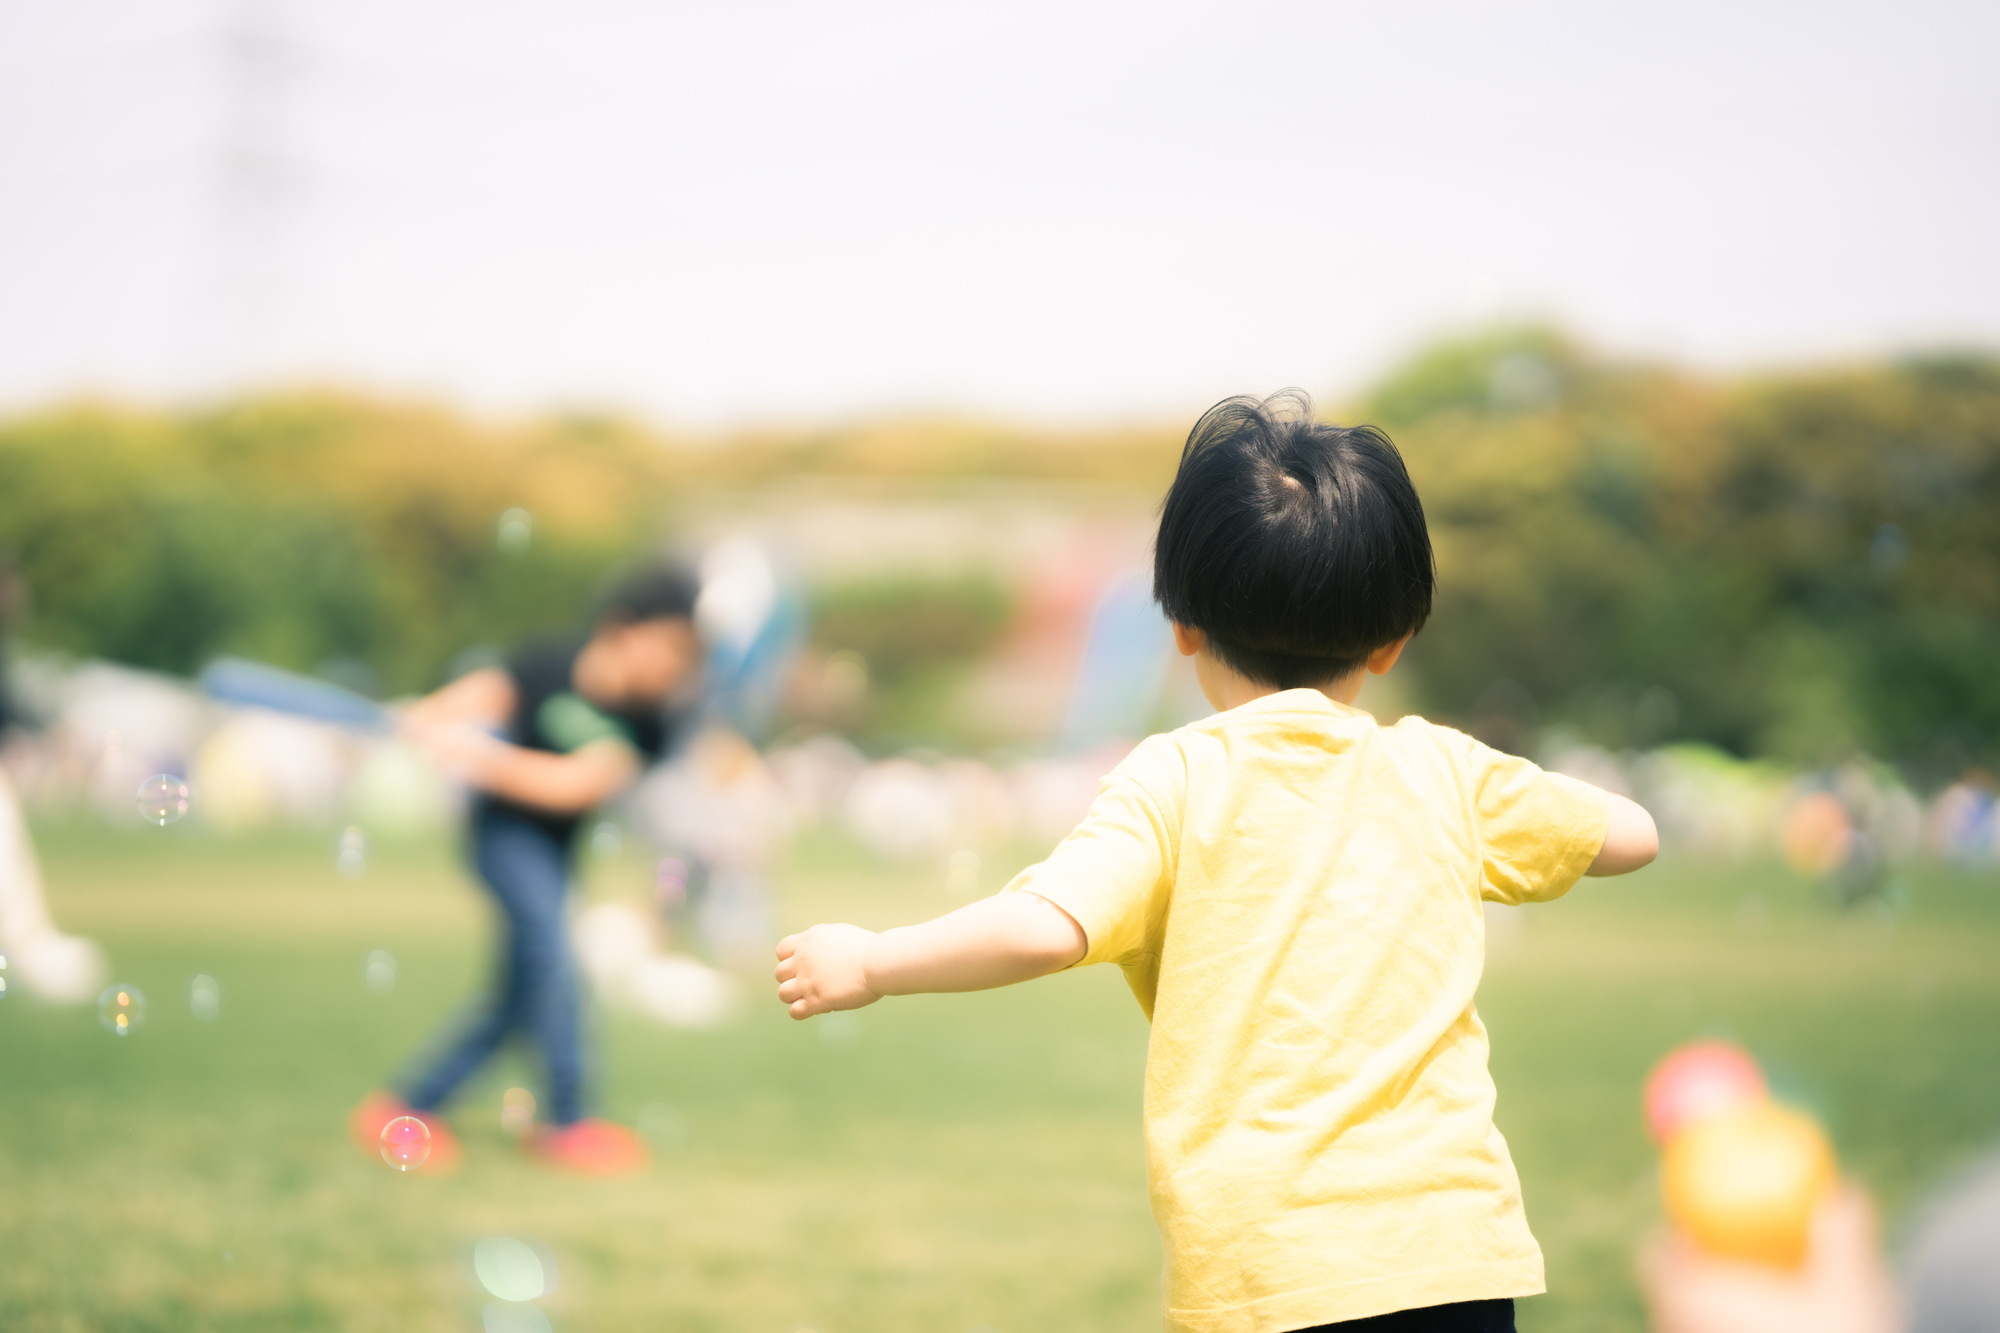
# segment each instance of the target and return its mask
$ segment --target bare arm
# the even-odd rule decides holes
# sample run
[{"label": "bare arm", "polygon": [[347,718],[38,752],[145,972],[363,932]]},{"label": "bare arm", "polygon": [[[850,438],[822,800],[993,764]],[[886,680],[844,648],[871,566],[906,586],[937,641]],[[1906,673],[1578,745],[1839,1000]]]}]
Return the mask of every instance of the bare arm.
[{"label": "bare arm", "polygon": [[927,923],[876,933],[851,925],[817,925],[778,944],[779,996],[796,1020],[831,1011],[863,1007],[886,995],[990,989],[1043,976],[1071,966],[1085,955],[1087,942],[1083,929],[1062,909],[1032,893],[1004,893],[979,901]]},{"label": "bare arm", "polygon": [[498,726],[505,722],[515,706],[516,694],[513,679],[506,671],[496,667],[487,667],[464,674],[430,694],[414,701],[401,710],[401,720],[406,726],[420,728],[459,724]]},{"label": "bare arm", "polygon": [[627,786],[639,773],[640,763],[632,747],[618,740],[595,741],[565,755],[516,746],[482,732],[457,728],[433,748],[472,785],[492,795],[558,813],[579,813],[597,806]]},{"label": "bare arm", "polygon": [[1645,809],[1629,799],[1612,793],[1604,793],[1610,810],[1605,842],[1585,874],[1591,876],[1612,876],[1626,874],[1650,864],[1658,854],[1658,834],[1653,818]]}]

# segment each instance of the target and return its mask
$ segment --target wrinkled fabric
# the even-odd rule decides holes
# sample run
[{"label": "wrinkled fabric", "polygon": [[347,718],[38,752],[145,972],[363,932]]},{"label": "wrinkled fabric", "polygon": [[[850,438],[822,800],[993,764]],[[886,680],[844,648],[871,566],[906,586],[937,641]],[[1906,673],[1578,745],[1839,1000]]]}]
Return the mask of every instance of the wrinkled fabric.
[{"label": "wrinkled fabric", "polygon": [[1276,693],[1143,743],[1104,781],[1085,820],[1052,854],[1007,886],[1052,900],[1081,924],[1090,942],[1083,964],[1115,962],[1152,1022],[1144,1100],[1151,1203],[1165,1243],[1167,1326],[1190,1333],[1274,1333],[1416,1307],[1542,1292],[1542,1257],[1525,1219],[1517,1177],[1494,1119],[1487,1036],[1473,1003],[1485,956],[1482,902],[1546,901],[1567,892],[1602,848],[1609,813],[1601,792],[1414,717],[1389,727],[1310,688]]}]

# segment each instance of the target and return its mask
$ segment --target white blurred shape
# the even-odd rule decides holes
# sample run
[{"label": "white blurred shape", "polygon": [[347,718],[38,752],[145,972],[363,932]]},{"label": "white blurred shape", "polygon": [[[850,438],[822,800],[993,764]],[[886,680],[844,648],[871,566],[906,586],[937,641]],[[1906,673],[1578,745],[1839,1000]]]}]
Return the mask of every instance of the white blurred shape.
[{"label": "white blurred shape", "polygon": [[219,983],[213,977],[206,974],[199,974],[193,978],[190,984],[189,1000],[190,1010],[194,1017],[204,1022],[215,1020],[219,1015],[221,995]]},{"label": "white blurred shape", "polygon": [[394,990],[397,978],[397,962],[393,955],[385,950],[378,949],[370,952],[364,962],[364,979],[368,989],[377,994],[386,995]]},{"label": "white blurred shape", "polygon": [[540,1257],[532,1246],[511,1237],[495,1236],[485,1238],[476,1243],[473,1250],[473,1268],[480,1282],[491,1294],[504,1302],[531,1302],[545,1293],[547,1285]]},{"label": "white blurred shape", "polygon": [[703,555],[699,569],[701,588],[695,607],[695,620],[705,640],[740,654],[747,651],[775,608],[778,590],[775,570],[762,547],[754,539],[739,536],[720,541]]},{"label": "white blurred shape", "polygon": [[13,983],[27,995],[52,1004],[77,1004],[93,998],[104,984],[106,965],[102,952],[92,940],[59,933],[48,911],[39,864],[5,771],[0,771],[0,953],[5,953]]},{"label": "white blurred shape", "polygon": [[331,819],[342,803],[352,765],[352,747],[339,728],[259,709],[246,709],[230,714],[199,748],[190,776],[201,797],[197,809],[203,819],[226,829],[241,829],[276,821],[319,822]]}]

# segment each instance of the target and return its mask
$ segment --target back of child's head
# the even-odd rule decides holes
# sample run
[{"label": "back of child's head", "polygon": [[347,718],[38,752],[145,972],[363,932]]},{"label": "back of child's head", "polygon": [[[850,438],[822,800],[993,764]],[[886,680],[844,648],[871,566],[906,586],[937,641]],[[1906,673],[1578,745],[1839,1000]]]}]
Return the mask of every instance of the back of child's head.
[{"label": "back of child's head", "polygon": [[1373,426],[1339,427],[1314,421],[1308,396],[1289,389],[1262,401],[1249,397],[1228,398],[1205,413],[1188,437],[1176,477],[1163,504],[1154,557],[1154,593],[1170,620],[1202,631],[1218,659],[1247,678],[1280,689],[1318,685],[1354,672],[1375,651],[1421,628],[1429,614],[1435,581],[1433,556],[1421,503],[1395,444]]},{"label": "back of child's head", "polygon": [[630,624],[658,620],[692,620],[700,589],[697,577],[685,566],[665,561],[647,561],[624,568],[616,573],[597,600],[594,609],[599,623]]}]

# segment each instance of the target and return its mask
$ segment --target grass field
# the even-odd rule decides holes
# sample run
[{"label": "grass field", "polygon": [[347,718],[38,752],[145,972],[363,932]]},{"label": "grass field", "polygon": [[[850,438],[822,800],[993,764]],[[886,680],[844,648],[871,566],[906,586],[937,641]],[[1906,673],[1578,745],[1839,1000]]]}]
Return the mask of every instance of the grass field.
[{"label": "grass field", "polygon": [[[561,1261],[561,1288],[541,1303],[559,1333],[637,1329],[845,1333],[1132,1332],[1157,1328],[1159,1247],[1146,1209],[1138,1116],[1146,1028],[1116,973],[1100,968],[1000,993],[892,1001],[860,1013],[849,1030],[792,1024],[763,994],[741,1019],[713,1033],[674,1033],[614,1014],[599,1019],[603,1106],[613,1116],[665,1126],[658,1163],[637,1182],[575,1181],[520,1159],[499,1126],[500,1093],[522,1068],[497,1070],[456,1109],[469,1161],[457,1177],[399,1176],[356,1153],[343,1135],[345,1110],[423,1042],[484,973],[485,909],[443,843],[378,848],[359,882],[335,874],[328,837],[227,841],[189,826],[116,832],[69,825],[40,830],[53,905],[65,927],[95,936],[153,1005],[147,1026],[122,1041],[100,1030],[91,1011],[0,1005],[0,1327],[18,1333],[214,1330],[470,1331],[483,1305],[465,1267],[474,1240],[499,1233],[542,1241]],[[1493,1032],[1500,1112],[1548,1260],[1550,1295],[1522,1303],[1523,1330],[1608,1333],[1643,1327],[1628,1273],[1633,1244],[1657,1219],[1650,1152],[1637,1123],[1637,1088],[1650,1061],[1679,1039],[1727,1031],[1763,1055],[1784,1088],[1829,1121],[1849,1172],[1877,1192],[1891,1220],[2000,1132],[2000,877],[1918,870],[1908,919],[1821,909],[1806,886],[1771,868],[1718,871],[1668,863],[1631,880],[1589,884],[1497,943],[1480,1004]],[[947,908],[937,873],[877,868],[843,843],[805,841],[780,877],[783,925],[828,918],[889,925]],[[379,947],[400,960],[397,989],[379,996],[363,986],[363,955]],[[197,1022],[186,1001],[194,973],[221,980],[220,1018]],[[594,867],[592,892],[618,892],[645,874],[638,862]]]}]

